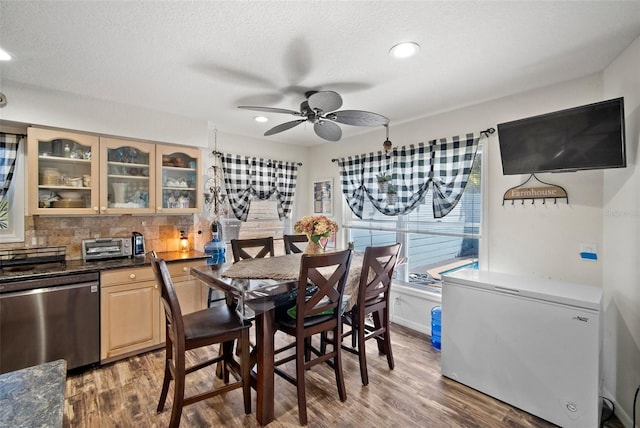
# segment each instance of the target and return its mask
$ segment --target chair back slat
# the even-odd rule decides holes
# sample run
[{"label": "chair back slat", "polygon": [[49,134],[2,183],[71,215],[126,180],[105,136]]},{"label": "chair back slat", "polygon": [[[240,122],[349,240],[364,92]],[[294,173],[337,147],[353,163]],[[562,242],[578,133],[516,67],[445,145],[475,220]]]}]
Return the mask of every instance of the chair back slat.
[{"label": "chair back slat", "polygon": [[[320,314],[326,311],[332,310],[337,323],[340,316],[340,310],[352,254],[350,250],[317,255],[303,255],[301,260],[296,307],[297,323],[301,328],[304,322],[304,317]],[[306,289],[309,284],[317,286],[317,290],[309,296],[306,295]]]},{"label": "chair back slat", "polygon": [[365,305],[367,301],[383,298],[387,301],[394,271],[396,265],[401,244],[397,243],[389,246],[370,247],[366,247],[360,279],[358,297],[358,306]]},{"label": "chair back slat", "polygon": [[177,355],[179,355],[179,351],[185,349],[184,330],[184,324],[181,310],[178,298],[167,266],[165,261],[157,258],[155,251],[150,251],[147,255],[156,278],[161,288],[161,301],[163,305],[165,316],[167,334],[171,334]]},{"label": "chair back slat", "polygon": [[298,243],[308,243],[308,239],[307,235],[301,234],[294,235],[283,235],[284,249],[286,254],[303,253],[303,248],[295,244]]},{"label": "chair back slat", "polygon": [[[234,262],[237,262],[244,259],[259,258],[263,258],[267,256],[273,257],[275,255],[273,237],[266,237],[264,238],[240,239],[232,239],[231,244]],[[248,252],[247,249],[252,249],[255,255]]]}]

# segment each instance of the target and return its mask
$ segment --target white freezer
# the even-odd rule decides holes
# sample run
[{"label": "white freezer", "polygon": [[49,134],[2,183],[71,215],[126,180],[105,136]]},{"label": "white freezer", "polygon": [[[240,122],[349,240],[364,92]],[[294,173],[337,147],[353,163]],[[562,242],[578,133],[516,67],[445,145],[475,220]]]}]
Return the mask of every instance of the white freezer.
[{"label": "white freezer", "polygon": [[467,269],[443,276],[441,373],[448,377],[563,427],[599,427],[601,406],[600,391],[601,289],[593,286],[506,274]]}]

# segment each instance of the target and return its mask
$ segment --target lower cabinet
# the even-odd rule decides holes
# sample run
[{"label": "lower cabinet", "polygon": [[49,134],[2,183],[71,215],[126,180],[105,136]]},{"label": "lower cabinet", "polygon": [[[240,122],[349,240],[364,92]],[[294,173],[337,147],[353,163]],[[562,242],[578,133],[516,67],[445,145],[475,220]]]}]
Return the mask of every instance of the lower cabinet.
[{"label": "lower cabinet", "polygon": [[[165,341],[164,312],[160,299],[161,290],[149,265],[144,267],[110,270],[101,273],[101,362],[105,363],[160,347]],[[204,261],[181,261],[168,264],[183,315],[203,308],[206,302],[205,291],[201,283],[189,274],[191,266],[201,265]]]}]

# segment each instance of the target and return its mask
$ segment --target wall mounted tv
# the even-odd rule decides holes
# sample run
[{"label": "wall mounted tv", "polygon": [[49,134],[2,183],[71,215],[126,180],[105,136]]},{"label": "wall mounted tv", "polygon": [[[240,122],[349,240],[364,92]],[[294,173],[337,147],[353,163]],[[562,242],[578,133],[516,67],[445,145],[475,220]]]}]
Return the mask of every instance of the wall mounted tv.
[{"label": "wall mounted tv", "polygon": [[623,98],[609,100],[504,123],[498,125],[499,142],[504,175],[525,174],[548,172],[569,172],[581,170],[626,167],[624,113],[624,103]]}]

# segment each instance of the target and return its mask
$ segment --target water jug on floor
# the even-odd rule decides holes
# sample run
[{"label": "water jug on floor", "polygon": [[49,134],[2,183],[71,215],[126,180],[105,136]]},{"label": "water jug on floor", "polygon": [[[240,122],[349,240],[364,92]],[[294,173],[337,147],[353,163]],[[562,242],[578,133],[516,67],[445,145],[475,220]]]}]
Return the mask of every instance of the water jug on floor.
[{"label": "water jug on floor", "polygon": [[431,340],[432,346],[436,349],[441,350],[441,306],[434,306],[431,311]]}]

